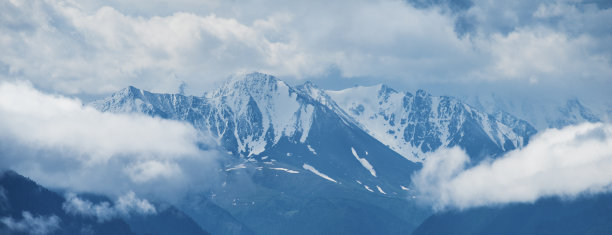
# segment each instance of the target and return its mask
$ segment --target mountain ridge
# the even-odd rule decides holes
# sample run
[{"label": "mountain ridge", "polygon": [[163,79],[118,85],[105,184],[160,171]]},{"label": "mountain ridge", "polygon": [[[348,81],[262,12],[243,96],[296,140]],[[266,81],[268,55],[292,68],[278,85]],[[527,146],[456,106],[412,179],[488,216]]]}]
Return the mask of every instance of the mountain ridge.
[{"label": "mountain ridge", "polygon": [[[439,147],[450,147],[457,145],[468,150],[469,154],[479,159],[486,155],[493,155],[524,146],[537,131],[529,123],[506,112],[491,114],[483,113],[455,98],[447,96],[433,96],[420,88],[414,95],[409,92],[401,93],[384,84],[372,87],[359,87],[336,91],[327,91],[319,88],[313,83],[309,81],[299,86],[293,87],[273,76],[259,73],[253,73],[240,78],[233,78],[225,82],[222,86],[202,97],[151,93],[131,86],[116,93],[104,100],[93,102],[94,107],[102,111],[123,112],[138,112],[159,117],[183,120],[194,119],[188,115],[209,116],[207,122],[192,122],[196,128],[209,131],[234,154],[257,155],[270,146],[266,138],[272,139],[271,143],[275,144],[284,135],[294,137],[299,133],[299,142],[304,142],[308,136],[308,131],[312,121],[312,105],[320,104],[332,111],[346,124],[358,126],[381,142],[411,161],[420,163],[427,152],[433,151]],[[351,107],[352,103],[338,101],[347,99],[338,95],[349,90],[366,88],[366,94],[377,94],[378,106],[388,105],[387,110],[372,111],[370,116],[361,119],[359,110],[366,108],[361,104]],[[466,118],[473,122],[468,124],[473,126],[481,132],[468,134],[473,135],[490,145],[490,150],[483,153],[470,149],[483,148],[479,146],[470,148],[463,137],[470,128],[462,128]],[[382,126],[395,126],[397,129],[376,130],[371,126]],[[240,116],[231,122],[223,123],[224,117],[230,115]],[[237,129],[240,133],[225,133],[226,128]],[[438,128],[436,133],[427,132],[434,128]],[[365,99],[354,95],[353,99]],[[397,100],[389,102],[391,96]],[[405,123],[411,120],[414,125]],[[396,110],[402,107],[406,110]]]},{"label": "mountain ridge", "polygon": [[[534,128],[527,122],[506,114],[507,124],[492,115],[479,111],[455,98],[448,96],[434,96],[422,89],[418,89],[414,95],[409,92],[399,92],[383,84],[375,86],[365,87],[360,86],[337,91],[327,91],[340,105],[346,112],[363,125],[368,132],[400,154],[413,161],[422,161],[426,153],[433,151],[440,147],[452,147],[458,145],[465,149],[471,157],[478,159],[498,154],[524,146],[528,141],[530,136],[536,133]],[[488,150],[482,153],[483,145],[487,145]]]},{"label": "mountain ridge", "polygon": [[[218,144],[230,153],[219,172],[222,184],[204,195],[191,195],[209,200],[230,212],[233,217],[258,233],[267,234],[281,234],[296,230],[323,233],[330,230],[342,234],[351,234],[361,230],[368,231],[380,227],[391,228],[388,233],[402,233],[415,228],[432,211],[418,206],[410,182],[411,175],[421,168],[421,162],[428,153],[442,147],[458,146],[465,149],[474,164],[486,158],[494,158],[514,149],[523,147],[536,132],[533,126],[509,113],[487,114],[453,97],[432,95],[424,90],[418,90],[414,93],[397,91],[386,85],[351,88],[347,94],[323,90],[310,81],[294,87],[270,75],[254,73],[241,77],[234,77],[215,90],[199,97],[176,94],[160,94],[129,87],[91,105],[104,112],[135,113],[187,122],[217,140]],[[360,214],[389,219],[375,222],[362,218],[339,216],[356,210],[356,205]],[[187,202],[181,208],[193,215],[198,213],[199,204],[193,205]],[[340,230],[333,224],[350,224],[352,229]],[[273,221],[284,221],[274,226],[263,226]],[[241,183],[240,178],[252,182],[247,185]],[[403,153],[402,148],[412,150]],[[330,206],[337,209],[330,212]]]}]

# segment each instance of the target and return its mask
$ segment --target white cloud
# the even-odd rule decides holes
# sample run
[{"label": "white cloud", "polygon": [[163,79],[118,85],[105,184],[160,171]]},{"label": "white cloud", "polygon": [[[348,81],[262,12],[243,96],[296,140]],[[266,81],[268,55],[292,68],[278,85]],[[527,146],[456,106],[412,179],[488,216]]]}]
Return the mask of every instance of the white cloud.
[{"label": "white cloud", "polygon": [[146,199],[140,199],[136,197],[134,192],[128,192],[128,193],[118,198],[115,204],[116,210],[124,214],[134,213],[141,214],[153,214],[157,212],[154,206],[149,203]]},{"label": "white cloud", "polygon": [[[350,78],[366,82],[380,81],[410,88],[448,86],[459,92],[475,85],[481,88],[484,81],[494,83],[500,80],[521,88],[527,86],[545,90],[552,86],[570,96],[582,95],[609,98],[608,92],[600,87],[610,87],[612,51],[610,45],[612,8],[601,9],[591,4],[578,1],[521,1],[499,2],[475,0],[472,6],[458,13],[436,3],[427,8],[416,8],[406,2],[390,0],[364,1],[310,1],[304,2],[269,0],[261,1],[153,1],[103,1],[36,0],[32,1],[7,1],[0,5],[0,51],[0,79],[28,79],[38,87],[67,94],[77,93],[96,94],[112,92],[131,84],[150,91],[173,92],[185,80],[188,94],[199,94],[233,74],[256,71],[268,73],[290,80],[328,78],[322,83],[352,85]],[[460,36],[456,34],[458,22],[463,22],[470,33]],[[493,84],[479,90],[507,90],[509,86]]]},{"label": "white cloud", "polygon": [[58,147],[73,150],[83,158],[87,158],[87,162],[95,163],[108,161],[110,157],[121,154],[134,154],[155,156],[161,159],[169,159],[179,156],[199,154],[199,149],[195,143],[199,140],[197,131],[188,124],[174,121],[152,118],[142,115],[127,115],[104,113],[98,111],[91,107],[85,106],[78,100],[41,93],[24,83],[13,84],[4,82],[0,84],[0,108],[1,118],[0,127],[5,135],[10,135],[17,141],[39,147]]},{"label": "white cloud", "polygon": [[60,224],[61,219],[55,215],[45,216],[34,216],[30,213],[25,210],[22,214],[22,220],[16,220],[10,217],[4,217],[0,219],[0,220],[9,230],[21,233],[36,235],[42,235],[51,233],[60,228],[59,222]]},{"label": "white cloud", "polygon": [[[290,69],[276,71],[285,74],[292,74],[291,70],[299,69],[300,56],[291,42],[271,41],[266,35],[274,33],[287,18],[284,14],[272,14],[264,19],[258,19],[250,24],[241,23],[235,19],[218,17],[213,13],[202,16],[185,12],[176,12],[167,16],[146,18],[126,15],[111,7],[101,7],[92,12],[86,12],[75,3],[67,1],[33,1],[20,4],[4,3],[1,12],[12,12],[6,16],[8,22],[15,22],[15,26],[7,24],[0,28],[5,35],[0,45],[4,52],[0,59],[7,67],[9,76],[25,77],[46,88],[68,93],[98,93],[111,92],[140,81],[145,88],[155,90],[175,89],[184,80],[201,89],[236,72],[249,72],[253,70],[267,70],[278,67]],[[148,81],[142,82],[141,77],[146,77]],[[29,15],[37,16],[30,20]]]},{"label": "white cloud", "polygon": [[[505,35],[500,33],[492,34],[489,40],[484,39],[479,42],[482,49],[491,53],[492,64],[482,71],[475,71],[475,74],[480,74],[481,78],[489,80],[501,80],[505,79],[522,81],[526,84],[542,81],[548,86],[563,81],[570,81],[577,78],[592,82],[606,81],[602,74],[612,74],[612,69],[609,58],[598,53],[592,53],[598,40],[588,35],[574,37],[542,27],[534,28],[519,29]],[[497,75],[492,78],[492,74]]]},{"label": "white cloud", "polygon": [[[14,83],[0,82],[0,152],[2,156],[0,163],[32,178],[43,185],[50,187],[64,187],[79,191],[110,193],[132,190],[139,192],[155,190],[159,193],[174,194],[187,189],[189,184],[197,182],[204,188],[211,177],[210,170],[216,167],[216,157],[221,154],[215,150],[201,150],[199,146],[215,146],[214,142],[210,140],[188,123],[149,117],[136,114],[120,114],[104,113],[82,104],[79,100],[41,93],[26,83]],[[160,183],[168,187],[147,187]]]},{"label": "white cloud", "polygon": [[512,151],[497,159],[480,163],[468,169],[469,157],[461,150],[456,148],[440,150],[430,155],[425,162],[422,170],[413,176],[413,181],[422,199],[432,203],[436,209],[453,208],[462,208],[519,202],[533,202],[543,197],[575,197],[582,194],[608,192],[612,189],[612,125],[587,123],[560,129],[550,129],[538,135],[523,149]]},{"label": "white cloud", "polygon": [[112,204],[108,202],[101,202],[96,204],[78,197],[77,195],[70,193],[66,195],[66,200],[62,206],[63,210],[72,215],[79,215],[91,217],[95,217],[100,223],[119,217],[128,217],[134,214],[143,215],[147,215],[156,214],[157,212],[156,208],[145,199],[140,199],[136,197],[134,192],[129,192],[121,196]]},{"label": "white cloud", "polygon": [[[612,49],[607,42],[612,35],[612,27],[604,22],[612,21],[612,9],[600,8],[590,1],[555,0],[498,2],[483,0],[474,0],[473,6],[465,11],[462,16],[473,28],[470,34],[475,40],[476,47],[482,50],[486,55],[491,56],[492,63],[483,66],[471,72],[469,77],[494,80],[511,79],[525,85],[535,86],[534,81],[543,82],[540,86],[543,88],[566,85],[567,92],[578,89],[586,89],[591,93],[602,84],[610,84]],[[582,90],[580,95],[590,95]]]},{"label": "white cloud", "polygon": [[158,177],[172,177],[173,175],[180,174],[180,166],[173,162],[147,161],[141,162],[125,167],[125,171],[130,177],[133,181],[138,182],[144,182],[149,181]]}]

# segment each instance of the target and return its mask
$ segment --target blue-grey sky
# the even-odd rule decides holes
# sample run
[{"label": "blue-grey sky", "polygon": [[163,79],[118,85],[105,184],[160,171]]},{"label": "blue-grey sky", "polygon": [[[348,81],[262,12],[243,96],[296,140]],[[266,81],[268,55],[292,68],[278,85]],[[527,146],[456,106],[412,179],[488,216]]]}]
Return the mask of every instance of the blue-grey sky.
[{"label": "blue-grey sky", "polygon": [[488,91],[604,98],[612,98],[608,91],[612,85],[612,5],[609,1],[549,0],[537,1],[527,0],[505,1],[474,0],[346,1],[215,0],[193,1],[188,0],[106,1],[82,0],[7,0],[0,3],[0,79],[5,80],[27,80],[40,89],[68,95],[87,96],[104,95],[130,85],[158,92],[176,92],[183,81],[187,84],[187,94],[200,94],[232,75],[256,71],[272,74],[295,85],[309,79],[326,89],[338,89],[355,85],[389,84],[399,90],[429,89],[434,92],[455,94]]}]

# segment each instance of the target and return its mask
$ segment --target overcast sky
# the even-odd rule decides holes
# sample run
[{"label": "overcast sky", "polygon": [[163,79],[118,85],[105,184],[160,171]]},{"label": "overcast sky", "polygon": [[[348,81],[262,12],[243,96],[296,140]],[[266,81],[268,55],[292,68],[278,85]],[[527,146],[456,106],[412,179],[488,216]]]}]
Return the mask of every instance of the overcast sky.
[{"label": "overcast sky", "polygon": [[612,98],[608,91],[612,84],[612,4],[608,1],[546,1],[518,0],[512,1],[466,0],[456,1],[434,0],[393,1],[381,0],[322,1],[238,0],[227,1],[215,0],[190,1],[186,0],[106,1],[82,0],[9,0],[0,2],[0,76],[3,80],[28,80],[39,89],[67,95],[86,96],[104,95],[130,85],[157,92],[176,92],[181,82],[186,82],[188,94],[200,94],[232,75],[255,71],[270,73],[294,85],[310,79],[326,89],[338,89],[355,85],[389,84],[400,90],[412,91],[422,87],[438,93],[456,93],[476,91],[521,91],[541,95],[549,94],[607,99]]}]

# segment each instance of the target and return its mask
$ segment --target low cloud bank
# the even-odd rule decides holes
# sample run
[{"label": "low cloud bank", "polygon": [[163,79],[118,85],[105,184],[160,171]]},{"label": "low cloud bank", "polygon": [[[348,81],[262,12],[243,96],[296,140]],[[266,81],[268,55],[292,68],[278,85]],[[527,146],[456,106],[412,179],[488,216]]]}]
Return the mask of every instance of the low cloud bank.
[{"label": "low cloud bank", "polygon": [[25,210],[22,214],[23,219],[17,220],[10,217],[4,217],[0,219],[0,222],[4,224],[10,231],[35,235],[42,235],[49,234],[60,228],[59,222],[60,224],[61,219],[55,215],[45,216],[34,216],[30,213]]},{"label": "low cloud bank", "polygon": [[451,208],[463,209],[472,207],[520,202],[534,202],[540,198],[556,196],[566,198],[573,198],[581,195],[612,191],[612,125],[600,123],[586,123],[567,127],[559,130],[551,129],[536,136],[525,148],[512,151],[497,159],[483,162],[468,169],[469,158],[465,152],[458,148],[442,149],[433,153],[426,159],[422,170],[413,175],[413,182],[422,200],[432,205],[436,210]]},{"label": "low cloud bank", "polygon": [[119,197],[114,203],[102,202],[96,204],[84,199],[79,198],[76,194],[71,193],[66,195],[66,200],[63,204],[62,207],[68,214],[95,217],[100,222],[104,222],[117,217],[128,217],[134,214],[143,215],[147,215],[156,214],[157,212],[156,208],[145,199],[140,199],[136,197],[134,192],[131,192]]},{"label": "low cloud bank", "polygon": [[211,174],[218,164],[216,160],[222,153],[213,149],[203,151],[201,146],[213,146],[217,144],[187,123],[150,117],[136,114],[120,114],[104,113],[85,105],[79,100],[40,92],[27,83],[17,83],[1,82],[0,87],[0,165],[13,169],[48,187],[68,188],[72,191],[84,191],[118,195],[127,191],[133,191],[139,194],[157,195],[167,200],[195,187],[204,188],[215,174]]}]

